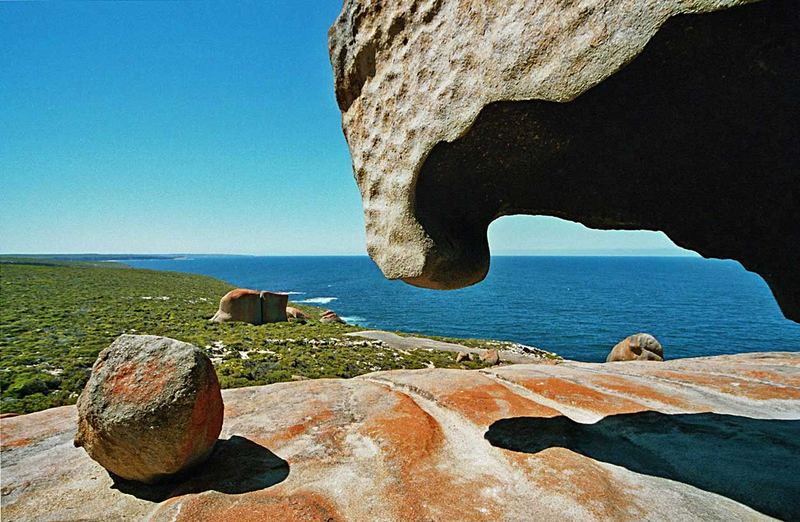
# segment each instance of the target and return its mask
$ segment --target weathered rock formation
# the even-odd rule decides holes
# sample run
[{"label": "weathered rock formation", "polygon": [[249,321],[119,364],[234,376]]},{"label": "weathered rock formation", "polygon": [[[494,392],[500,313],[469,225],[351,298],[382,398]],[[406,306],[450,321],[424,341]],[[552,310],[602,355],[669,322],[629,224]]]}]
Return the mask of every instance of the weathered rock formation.
[{"label": "weathered rock formation", "polygon": [[765,277],[786,316],[800,321],[800,135],[797,124],[800,119],[800,11],[792,0],[772,0],[748,4],[747,0],[657,0],[577,2],[518,0],[498,2],[443,0],[406,0],[386,3],[348,0],[328,35],[336,93],[364,206],[368,251],[387,277],[430,288],[455,288],[481,281],[488,269],[487,225],[497,217],[513,214],[552,215],[597,228],[662,230],[678,244],[709,257],[732,258]]},{"label": "weathered rock formation", "polygon": [[308,316],[301,310],[295,307],[287,306],[286,309],[287,318],[295,319],[297,322],[304,323],[308,321]]},{"label": "weathered rock formation", "polygon": [[104,470],[72,445],[76,408],[64,407],[0,420],[2,439],[2,520],[234,520],[242,522],[254,520],[465,520],[767,520],[764,514],[788,520],[800,519],[800,353],[772,353],[609,365],[582,363],[511,365],[476,371],[439,369],[372,373],[355,379],[311,380],[223,391],[227,410],[221,439],[209,461],[181,482],[163,485],[156,490],[118,490]]},{"label": "weathered rock formation", "polygon": [[287,312],[288,294],[243,289],[234,289],[221,298],[218,311],[209,321],[216,322],[224,322],[237,321],[250,323],[256,325],[277,322],[288,321]]},{"label": "weathered rock formation", "polygon": [[213,449],[221,429],[223,418],[223,404],[218,380],[211,362],[203,352],[192,345],[168,338],[153,336],[123,335],[99,354],[88,382],[78,401],[78,429],[73,445],[85,448],[89,456],[113,474],[124,479],[150,483],[156,482],[204,461]]},{"label": "weathered rock formation", "polygon": [[338,323],[345,324],[345,321],[340,318],[334,311],[330,310],[326,310],[321,313],[320,318],[320,322],[325,323]]},{"label": "weathered rock formation", "polygon": [[606,362],[641,360],[660,361],[664,361],[663,347],[656,338],[649,334],[643,333],[637,333],[624,339],[614,346],[607,357]]},{"label": "weathered rock formation", "polygon": [[496,365],[500,363],[500,357],[498,351],[494,349],[490,350],[486,350],[484,353],[480,354],[479,359],[483,362],[490,365]]}]

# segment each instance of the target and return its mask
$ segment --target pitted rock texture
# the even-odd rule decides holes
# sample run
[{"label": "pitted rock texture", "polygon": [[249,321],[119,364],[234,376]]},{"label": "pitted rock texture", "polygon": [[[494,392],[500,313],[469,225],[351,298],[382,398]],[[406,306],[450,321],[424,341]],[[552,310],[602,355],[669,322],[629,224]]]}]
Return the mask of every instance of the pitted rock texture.
[{"label": "pitted rock texture", "polygon": [[348,380],[313,380],[223,391],[227,411],[221,439],[210,459],[183,482],[136,490],[116,485],[102,468],[70,444],[77,409],[66,407],[0,420],[2,439],[2,504],[3,520],[123,519],[160,521],[351,520],[387,521],[458,520],[767,520],[769,515],[785,519],[800,518],[800,460],[800,353],[766,353],[666,361],[659,364],[636,361],[617,365],[568,362],[556,365],[527,364],[476,371],[437,369],[379,372]]},{"label": "pitted rock texture", "polygon": [[800,12],[792,0],[739,1],[697,0],[657,0],[574,2],[519,0],[496,2],[445,0],[407,0],[392,2],[348,0],[329,33],[329,46],[342,120],[364,206],[368,252],[387,276],[430,288],[455,288],[481,281],[489,268],[486,227],[500,216],[515,214],[551,215],[580,222],[593,228],[662,230],[678,244],[709,257],[732,258],[766,278],[786,316],[800,321],[800,139],[796,123],[800,118],[800,77],[796,63],[800,50]]},{"label": "pitted rock texture", "polygon": [[75,446],[83,447],[91,458],[122,479],[153,483],[205,461],[213,448],[221,429],[223,417],[223,405],[219,384],[212,363],[204,353],[193,345],[167,338],[154,336],[122,335],[99,355],[86,386],[78,401],[78,430],[74,440]]},{"label": "pitted rock texture", "polygon": [[611,362],[640,360],[663,361],[664,357],[663,347],[657,339],[650,334],[642,333],[637,333],[624,339],[614,346],[607,357],[606,362]]}]

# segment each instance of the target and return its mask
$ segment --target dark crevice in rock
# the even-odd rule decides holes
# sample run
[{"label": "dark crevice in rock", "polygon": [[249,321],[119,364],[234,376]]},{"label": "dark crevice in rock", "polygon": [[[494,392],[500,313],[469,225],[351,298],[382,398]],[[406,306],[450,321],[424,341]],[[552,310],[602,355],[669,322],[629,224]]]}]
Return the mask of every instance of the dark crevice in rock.
[{"label": "dark crevice in rock", "polygon": [[408,282],[428,287],[449,288],[475,283],[484,277],[490,261],[485,229],[496,217],[512,214],[552,215],[601,229],[646,229],[663,231],[675,242],[709,257],[736,259],[766,278],[786,316],[800,321],[800,224],[800,140],[797,133],[800,120],[800,12],[791,0],[770,0],[711,14],[683,15],[670,19],[651,40],[642,53],[625,68],[571,102],[501,101],[486,106],[466,135],[451,143],[441,142],[434,147],[421,170],[416,187],[416,216],[435,245],[422,277]]}]

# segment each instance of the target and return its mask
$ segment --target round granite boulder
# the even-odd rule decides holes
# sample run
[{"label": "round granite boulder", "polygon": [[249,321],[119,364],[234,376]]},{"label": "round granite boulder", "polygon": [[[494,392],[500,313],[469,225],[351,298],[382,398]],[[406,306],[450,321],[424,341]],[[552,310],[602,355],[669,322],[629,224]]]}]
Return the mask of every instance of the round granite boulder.
[{"label": "round granite boulder", "polygon": [[78,430],[74,440],[75,446],[83,447],[92,458],[113,474],[124,479],[153,483],[200,463],[210,455],[221,429],[223,417],[223,402],[217,377],[210,359],[195,346],[172,339],[156,336],[122,335],[98,355],[89,380],[78,401]]},{"label": "round granite boulder", "polygon": [[645,333],[637,333],[626,338],[615,345],[607,357],[606,362],[641,360],[664,361],[662,344],[652,335]]}]

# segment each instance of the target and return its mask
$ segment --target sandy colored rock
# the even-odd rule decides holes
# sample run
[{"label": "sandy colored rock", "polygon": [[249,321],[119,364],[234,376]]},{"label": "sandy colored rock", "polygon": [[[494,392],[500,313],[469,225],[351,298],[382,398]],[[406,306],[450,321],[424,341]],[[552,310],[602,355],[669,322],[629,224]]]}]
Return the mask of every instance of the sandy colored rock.
[{"label": "sandy colored rock", "polygon": [[326,310],[321,313],[320,318],[320,322],[325,323],[338,323],[345,324],[345,321],[340,318],[334,311],[330,310]]},{"label": "sandy colored rock", "polygon": [[487,350],[479,356],[481,361],[490,365],[496,365],[500,363],[500,357],[498,351],[494,349],[490,350]]},{"label": "sandy colored rock", "polygon": [[164,337],[131,335],[122,335],[100,354],[92,369],[92,374],[78,401],[78,429],[73,445],[83,448],[89,456],[113,474],[124,479],[148,483],[156,482],[204,461],[213,449],[222,426],[223,406],[218,380],[211,362],[203,352],[192,345]]},{"label": "sandy colored rock", "polygon": [[800,202],[787,187],[797,187],[800,158],[798,135],[800,76],[796,75],[800,32],[796,3],[789,0],[661,0],[562,2],[552,0],[464,1],[399,0],[394,2],[348,0],[329,32],[329,48],[342,122],[363,202],[368,252],[387,277],[430,288],[457,288],[483,280],[490,264],[486,228],[500,216],[522,214],[557,216],[595,228],[662,230],[678,244],[712,258],[734,258],[766,279],[786,316],[800,321],[800,227],[796,226]]},{"label": "sandy colored rock", "polygon": [[467,362],[472,360],[471,354],[468,353],[463,351],[461,351],[456,354],[456,358],[455,359],[456,363]]},{"label": "sandy colored rock", "polygon": [[2,439],[2,520],[149,520],[154,521],[249,520],[457,520],[461,521],[586,520],[769,520],[768,515],[786,520],[800,519],[800,460],[800,353],[753,354],[672,360],[659,364],[637,361],[617,365],[568,362],[553,366],[538,364],[501,366],[479,371],[435,369],[378,372],[351,379],[321,379],[223,391],[227,411],[218,449],[201,469],[180,482],[154,490],[119,490],[100,466],[72,444],[77,409],[70,406],[0,420]]},{"label": "sandy colored rock", "polygon": [[309,318],[303,311],[295,307],[287,306],[286,309],[286,314],[288,318],[294,319],[298,322],[305,323]]},{"label": "sandy colored rock", "polygon": [[615,345],[607,357],[606,362],[641,360],[660,361],[664,360],[663,348],[657,339],[650,334],[642,333],[637,333],[624,339]]},{"label": "sandy colored rock", "polygon": [[218,311],[209,321],[214,322],[222,322],[239,321],[257,325],[276,322],[288,321],[287,312],[288,294],[244,289],[234,289],[221,298]]}]

